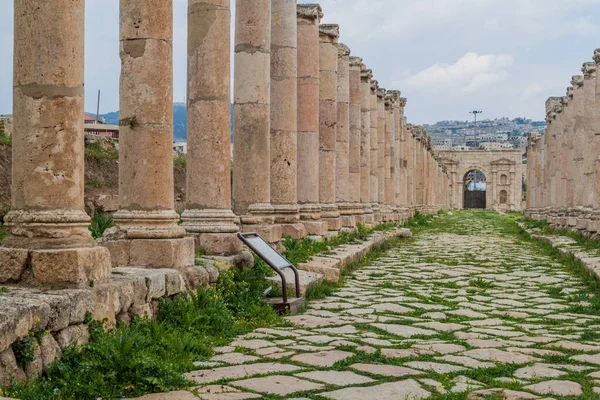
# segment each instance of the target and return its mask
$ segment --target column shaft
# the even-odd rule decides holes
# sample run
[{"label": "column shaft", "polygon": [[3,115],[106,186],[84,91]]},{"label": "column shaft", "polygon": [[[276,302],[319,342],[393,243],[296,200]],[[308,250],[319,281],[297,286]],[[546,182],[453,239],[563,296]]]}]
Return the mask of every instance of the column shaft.
[{"label": "column shaft", "polygon": [[378,114],[378,103],[377,92],[379,88],[377,80],[372,80],[371,85],[371,98],[370,105],[371,109],[370,118],[371,149],[370,172],[370,184],[371,188],[370,193],[370,198],[375,218],[375,222],[381,222],[381,208],[379,202],[379,172],[378,167],[379,147]]},{"label": "column shaft", "polygon": [[371,112],[371,80],[373,75],[371,70],[364,68],[361,72],[361,137],[360,160],[360,197],[365,213],[365,224],[374,224],[374,219],[373,210],[371,204]]},{"label": "column shaft", "polygon": [[377,137],[378,144],[377,165],[378,187],[378,201],[380,208],[381,221],[385,221],[389,210],[386,206],[385,166],[385,153],[386,149],[385,142],[386,117],[385,100],[386,89],[380,87],[377,91]]},{"label": "column shaft", "polygon": [[350,92],[349,112],[350,120],[349,161],[349,176],[348,199],[352,206],[351,210],[357,222],[364,223],[364,210],[361,201],[361,139],[362,125],[361,102],[361,73],[362,59],[358,57],[350,57],[350,78],[349,76]]}]

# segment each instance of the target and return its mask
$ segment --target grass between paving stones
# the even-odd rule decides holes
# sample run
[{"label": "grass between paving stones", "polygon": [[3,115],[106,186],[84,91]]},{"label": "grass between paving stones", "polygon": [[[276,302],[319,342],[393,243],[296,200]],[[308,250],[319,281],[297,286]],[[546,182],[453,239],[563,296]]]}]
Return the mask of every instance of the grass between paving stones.
[{"label": "grass between paving stones", "polygon": [[191,386],[181,374],[194,369],[194,361],[202,361],[212,356],[212,347],[226,344],[236,337],[257,328],[287,324],[271,308],[262,302],[262,293],[266,287],[265,270],[259,267],[250,269],[222,271],[215,288],[200,288],[195,292],[180,295],[171,300],[162,300],[155,320],[137,318],[133,320],[131,327],[122,326],[112,330],[104,329],[104,321],[87,321],[92,337],[89,343],[79,349],[72,345],[66,348],[61,356],[44,377],[20,385],[16,383],[0,389],[0,395],[29,400],[56,399],[111,399],[139,396],[148,393],[168,391]]}]

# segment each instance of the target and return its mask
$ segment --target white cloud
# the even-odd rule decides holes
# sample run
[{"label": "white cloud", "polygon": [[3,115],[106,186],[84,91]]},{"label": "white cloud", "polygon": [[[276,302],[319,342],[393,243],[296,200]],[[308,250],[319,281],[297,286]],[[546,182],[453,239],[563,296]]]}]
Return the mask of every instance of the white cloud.
[{"label": "white cloud", "polygon": [[536,83],[533,83],[525,88],[523,92],[522,98],[525,99],[537,96],[543,92],[543,88],[540,84]]},{"label": "white cloud", "polygon": [[450,65],[446,64],[435,64],[412,76],[407,79],[407,84],[412,86],[424,88],[456,88],[468,93],[472,93],[487,87],[503,80],[508,76],[507,68],[513,64],[514,60],[512,55],[507,54],[493,55],[495,54],[481,55],[470,51],[455,63]]}]

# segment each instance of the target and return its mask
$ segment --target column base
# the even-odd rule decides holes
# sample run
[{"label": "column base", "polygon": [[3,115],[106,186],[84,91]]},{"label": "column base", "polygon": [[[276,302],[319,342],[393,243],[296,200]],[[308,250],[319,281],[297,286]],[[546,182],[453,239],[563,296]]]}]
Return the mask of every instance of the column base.
[{"label": "column base", "polygon": [[340,217],[335,217],[337,218],[323,218],[323,221],[327,223],[328,227],[328,231],[340,231],[342,228],[342,221]]},{"label": "column base", "polygon": [[193,266],[195,257],[195,240],[191,237],[183,237],[185,238],[162,239],[132,239],[106,240],[100,243],[110,251],[113,268],[127,266],[154,269],[167,268],[180,269],[186,267]]},{"label": "column base", "polygon": [[356,220],[355,216],[351,215],[343,215],[339,218],[341,219],[341,224],[343,228],[355,228],[356,226]]},{"label": "column base", "polygon": [[101,246],[60,249],[33,250],[4,247],[0,248],[0,283],[22,283],[33,286],[49,286],[55,288],[88,287],[95,282],[109,280],[111,272],[111,254],[107,249]]},{"label": "column base", "polygon": [[194,239],[196,251],[203,250],[207,255],[222,256],[229,256],[234,255],[242,251],[243,246],[237,235],[239,228],[237,224],[237,218],[233,212],[229,209],[205,209],[187,208],[182,215],[182,222],[181,226],[186,230],[187,236]]},{"label": "column base", "polygon": [[325,235],[329,231],[329,226],[327,222],[320,220],[315,221],[300,221],[304,226],[306,230],[308,235],[321,236]]},{"label": "column base", "polygon": [[375,223],[375,215],[371,213],[372,214],[366,214],[362,217],[364,218],[364,222],[363,223],[368,226],[376,224]]},{"label": "column base", "polygon": [[194,239],[196,251],[204,251],[206,255],[219,256],[232,256],[237,254],[242,251],[243,244],[237,236],[237,232],[235,233],[189,233],[188,236]]},{"label": "column base", "polygon": [[248,224],[246,225],[242,225],[242,232],[254,232],[260,235],[263,239],[272,244],[276,244],[280,242],[282,237],[282,229],[281,225],[273,224]]}]

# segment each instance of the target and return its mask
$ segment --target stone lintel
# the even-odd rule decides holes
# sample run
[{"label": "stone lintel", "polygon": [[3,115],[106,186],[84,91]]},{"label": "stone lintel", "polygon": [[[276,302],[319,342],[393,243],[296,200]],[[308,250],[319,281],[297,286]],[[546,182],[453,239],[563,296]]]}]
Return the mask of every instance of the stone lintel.
[{"label": "stone lintel", "polygon": [[303,19],[320,21],[324,15],[320,4],[297,4],[297,17]]},{"label": "stone lintel", "polygon": [[319,27],[319,34],[322,36],[328,36],[332,39],[338,39],[340,35],[339,32],[339,25],[335,24],[320,24]]}]

